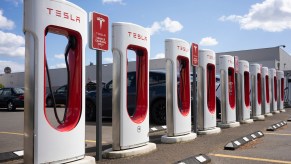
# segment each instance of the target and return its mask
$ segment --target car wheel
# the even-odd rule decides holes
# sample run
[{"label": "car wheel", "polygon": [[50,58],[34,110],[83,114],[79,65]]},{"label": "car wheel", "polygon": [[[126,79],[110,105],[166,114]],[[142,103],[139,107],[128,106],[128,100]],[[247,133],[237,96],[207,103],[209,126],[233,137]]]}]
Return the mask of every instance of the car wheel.
[{"label": "car wheel", "polygon": [[13,102],[11,101],[10,100],[7,104],[7,110],[12,111],[16,110],[16,108]]},{"label": "car wheel", "polygon": [[151,118],[153,121],[155,123],[159,125],[165,125],[166,123],[166,100],[164,99],[160,99],[156,101],[152,104],[151,113]]},{"label": "car wheel", "polygon": [[216,96],[216,117],[217,119],[221,119],[221,106],[220,101]]},{"label": "car wheel", "polygon": [[52,107],[53,105],[53,101],[51,97],[48,97],[46,101],[46,106],[48,107]]},{"label": "car wheel", "polygon": [[86,110],[85,108],[86,116],[85,114],[86,118],[86,121],[94,121],[96,118],[96,109],[95,104],[91,101],[86,101]]}]

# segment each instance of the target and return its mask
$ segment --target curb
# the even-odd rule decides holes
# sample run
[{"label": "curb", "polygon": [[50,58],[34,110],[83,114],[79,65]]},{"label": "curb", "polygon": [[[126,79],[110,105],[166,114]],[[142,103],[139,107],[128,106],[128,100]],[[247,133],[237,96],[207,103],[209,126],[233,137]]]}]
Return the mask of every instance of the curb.
[{"label": "curb", "polygon": [[149,129],[149,133],[158,132],[159,131],[163,131],[167,130],[167,126],[165,124],[164,126],[160,126],[152,127]]},{"label": "curb", "polygon": [[20,151],[15,151],[0,153],[0,163],[3,162],[7,161],[20,159],[23,158],[23,150],[18,150]]},{"label": "curb", "polygon": [[267,130],[268,131],[274,131],[282,127],[287,125],[287,122],[286,121],[283,121],[279,122],[268,127]]},{"label": "curb", "polygon": [[264,135],[261,131],[257,131],[257,132],[252,133],[248,135],[237,139],[230,142],[224,146],[224,149],[227,150],[234,150],[245,144],[254,140],[257,138],[260,138],[264,136]]},{"label": "curb", "polygon": [[291,116],[290,119],[289,117],[287,121],[290,122],[291,122]]},{"label": "curb", "polygon": [[176,164],[201,164],[210,163],[211,161],[210,157],[206,156],[208,155],[202,154],[198,154],[200,155],[197,155],[184,159],[180,161],[176,162]]}]

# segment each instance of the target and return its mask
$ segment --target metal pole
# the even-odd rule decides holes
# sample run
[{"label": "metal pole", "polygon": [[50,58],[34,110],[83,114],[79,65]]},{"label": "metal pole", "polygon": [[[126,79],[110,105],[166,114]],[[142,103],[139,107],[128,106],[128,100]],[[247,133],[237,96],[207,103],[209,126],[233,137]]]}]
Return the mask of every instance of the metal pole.
[{"label": "metal pole", "polygon": [[192,91],[193,98],[192,109],[193,116],[192,114],[193,131],[195,133],[197,133],[197,123],[198,125],[197,116],[197,112],[198,108],[197,103],[197,81],[196,83],[197,79],[196,72],[197,72],[196,70],[196,66],[193,66],[193,75],[192,73],[193,78]]},{"label": "metal pole", "polygon": [[102,52],[101,50],[97,50],[96,53],[97,57],[96,55],[96,161],[98,161],[102,159],[102,88],[103,90],[102,81]]}]

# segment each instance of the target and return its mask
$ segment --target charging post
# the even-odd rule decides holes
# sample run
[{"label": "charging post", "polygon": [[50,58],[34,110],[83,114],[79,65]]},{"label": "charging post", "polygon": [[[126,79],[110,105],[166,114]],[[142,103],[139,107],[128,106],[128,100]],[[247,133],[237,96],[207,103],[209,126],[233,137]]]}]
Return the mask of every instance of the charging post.
[{"label": "charging post", "polygon": [[96,51],[96,155],[95,159],[98,161],[102,159],[102,91],[103,87],[102,82],[102,51],[108,51],[108,42],[109,20],[108,16],[106,16],[102,14],[94,12],[91,12],[90,15],[91,31],[90,29],[91,34],[90,41],[89,41],[91,49],[95,49]]},{"label": "charging post", "polygon": [[197,103],[197,77],[196,75],[198,63],[199,61],[198,44],[192,43],[191,48],[191,59],[193,68],[192,69],[192,79],[193,77],[192,86],[192,95],[193,101],[191,109],[192,109],[191,113],[193,113],[192,116],[192,122],[193,126],[192,129],[194,133],[197,133],[197,112],[198,108]]}]

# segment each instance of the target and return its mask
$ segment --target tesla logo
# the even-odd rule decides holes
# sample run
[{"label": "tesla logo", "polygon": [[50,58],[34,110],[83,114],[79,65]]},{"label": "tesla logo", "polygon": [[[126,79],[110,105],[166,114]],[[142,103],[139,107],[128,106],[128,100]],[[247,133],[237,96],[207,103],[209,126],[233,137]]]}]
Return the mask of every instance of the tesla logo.
[{"label": "tesla logo", "polygon": [[188,48],[181,46],[177,46],[178,50],[185,51],[183,52],[188,52],[190,50]]},{"label": "tesla logo", "polygon": [[141,131],[141,126],[138,126],[137,128],[137,132],[140,133]]},{"label": "tesla logo", "polygon": [[197,48],[199,48],[195,45],[193,46],[194,48],[194,52],[197,52]]},{"label": "tesla logo", "polygon": [[100,25],[100,29],[102,29],[102,25],[104,21],[105,23],[105,19],[101,18],[102,17],[97,17],[97,21],[99,21]]},{"label": "tesla logo", "polygon": [[213,60],[214,60],[214,57],[210,55],[207,55],[207,58]]},{"label": "tesla logo", "polygon": [[228,63],[233,64],[233,61],[232,60],[228,60]]},{"label": "tesla logo", "polygon": [[51,8],[47,8],[49,16],[50,15],[55,15],[55,16],[70,20],[74,22],[76,22],[80,23],[80,17],[78,16],[76,16],[70,13],[63,11],[59,10],[55,10]]},{"label": "tesla logo", "polygon": [[147,41],[147,37],[142,35],[143,34],[139,34],[134,32],[128,32],[129,37],[133,37],[133,38],[145,41]]}]

